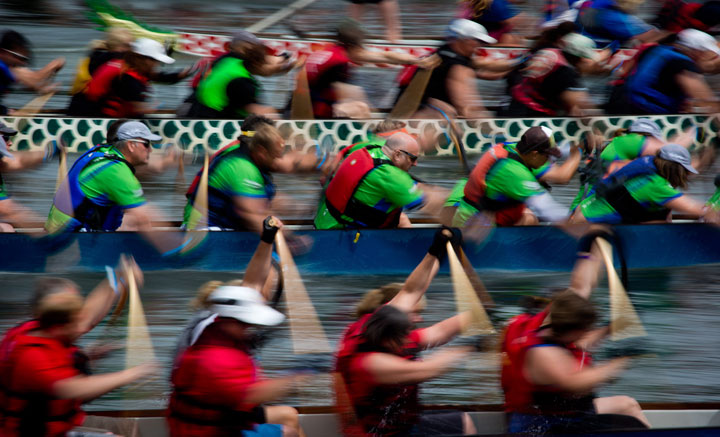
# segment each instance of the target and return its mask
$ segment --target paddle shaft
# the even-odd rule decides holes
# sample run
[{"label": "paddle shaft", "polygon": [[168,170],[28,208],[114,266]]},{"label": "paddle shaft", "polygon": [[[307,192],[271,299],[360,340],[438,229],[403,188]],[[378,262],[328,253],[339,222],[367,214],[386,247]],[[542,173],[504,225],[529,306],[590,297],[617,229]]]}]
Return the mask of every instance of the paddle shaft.
[{"label": "paddle shaft", "polygon": [[419,69],[391,111],[388,117],[395,119],[404,119],[412,117],[418,109],[428,84],[434,68],[428,69]]},{"label": "paddle shaft", "polygon": [[285,8],[273,14],[246,28],[247,31],[254,33],[260,32],[266,28],[271,26],[313,3],[318,0],[298,0]]},{"label": "paddle shaft", "polygon": [[296,78],[296,86],[292,96],[290,114],[290,118],[295,120],[299,119],[306,120],[314,120],[314,113],[310,94],[306,68],[303,66],[298,72]]}]

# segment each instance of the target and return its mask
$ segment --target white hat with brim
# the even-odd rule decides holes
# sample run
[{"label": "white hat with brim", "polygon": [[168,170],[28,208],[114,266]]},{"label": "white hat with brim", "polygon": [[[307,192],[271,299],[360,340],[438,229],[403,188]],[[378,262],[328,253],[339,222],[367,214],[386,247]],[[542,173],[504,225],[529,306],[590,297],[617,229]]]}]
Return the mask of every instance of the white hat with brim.
[{"label": "white hat with brim", "polygon": [[660,127],[655,122],[650,119],[646,118],[639,118],[633,122],[628,130],[628,131],[632,133],[641,133],[650,135],[654,137],[659,140],[664,141]]},{"label": "white hat with brim", "polygon": [[455,19],[450,24],[448,28],[448,34],[450,38],[466,38],[475,39],[488,44],[493,44],[497,43],[497,40],[489,35],[485,27],[478,23],[467,19]]},{"label": "white hat with brim", "polygon": [[562,51],[569,54],[579,57],[593,60],[597,60],[596,46],[593,40],[583,35],[576,33],[569,33],[562,38]]},{"label": "white hat with brim", "polygon": [[696,29],[686,29],[678,33],[677,38],[677,43],[691,49],[703,51],[710,51],[720,56],[720,48],[714,37],[706,33]]},{"label": "white hat with brim", "polygon": [[157,142],[162,140],[161,136],[152,133],[146,125],[138,121],[129,121],[124,123],[118,128],[116,136],[118,140],[123,140],[144,139],[151,142]]},{"label": "white hat with brim", "polygon": [[210,311],[215,313],[220,317],[226,317],[233,318],[242,322],[253,325],[273,326],[279,324],[285,319],[284,315],[265,304],[263,298],[257,290],[248,287],[238,286],[221,286],[211,293],[207,302],[211,304]]},{"label": "white hat with brim", "polygon": [[160,62],[167,64],[171,64],[175,62],[175,60],[169,56],[167,56],[166,50],[162,44],[154,40],[146,38],[139,38],[131,44],[133,54],[134,53],[151,58]]},{"label": "white hat with brim", "polygon": [[691,173],[698,174],[698,171],[692,166],[690,152],[684,147],[677,144],[669,144],[662,147],[658,153],[659,158],[679,164]]}]

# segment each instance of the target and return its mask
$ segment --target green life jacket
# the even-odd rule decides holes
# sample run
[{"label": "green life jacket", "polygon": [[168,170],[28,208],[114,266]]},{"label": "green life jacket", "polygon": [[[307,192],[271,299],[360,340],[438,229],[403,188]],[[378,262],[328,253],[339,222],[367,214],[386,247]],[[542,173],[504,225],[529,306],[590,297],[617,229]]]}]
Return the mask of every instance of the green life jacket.
[{"label": "green life jacket", "polygon": [[[260,86],[257,81],[244,65],[243,60],[233,56],[226,56],[215,63],[207,77],[200,82],[197,89],[196,96],[200,103],[210,108],[220,112],[224,112],[229,104],[229,100],[227,94],[227,87],[232,80],[240,78],[249,78],[254,84],[257,92]],[[233,111],[234,115],[244,117],[248,115],[247,111],[238,108]]]}]

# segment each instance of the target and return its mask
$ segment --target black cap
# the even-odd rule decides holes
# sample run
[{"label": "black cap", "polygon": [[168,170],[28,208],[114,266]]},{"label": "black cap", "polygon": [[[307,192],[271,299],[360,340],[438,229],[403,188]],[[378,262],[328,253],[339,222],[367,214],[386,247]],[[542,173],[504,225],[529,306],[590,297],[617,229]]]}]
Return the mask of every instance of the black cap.
[{"label": "black cap", "polygon": [[556,147],[551,130],[544,126],[535,126],[527,130],[522,136],[516,147],[521,154],[525,154],[534,151],[557,157],[561,156],[560,150]]}]

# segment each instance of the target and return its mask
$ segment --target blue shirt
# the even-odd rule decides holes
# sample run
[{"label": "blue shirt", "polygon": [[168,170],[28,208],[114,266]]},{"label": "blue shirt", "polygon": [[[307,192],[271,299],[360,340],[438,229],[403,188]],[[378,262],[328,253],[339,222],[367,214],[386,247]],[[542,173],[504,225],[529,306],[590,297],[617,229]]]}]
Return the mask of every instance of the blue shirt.
[{"label": "blue shirt", "polygon": [[[8,65],[1,61],[0,62],[0,100],[3,95],[7,93],[10,87],[16,80],[10,69]],[[7,108],[0,103],[0,115],[7,115]]]},{"label": "blue shirt", "polygon": [[630,14],[619,9],[614,0],[595,0],[581,8],[576,21],[576,25],[581,29],[581,33],[593,39],[596,43],[605,44],[615,41],[625,42],[637,36],[653,29],[653,27],[634,15]]}]

